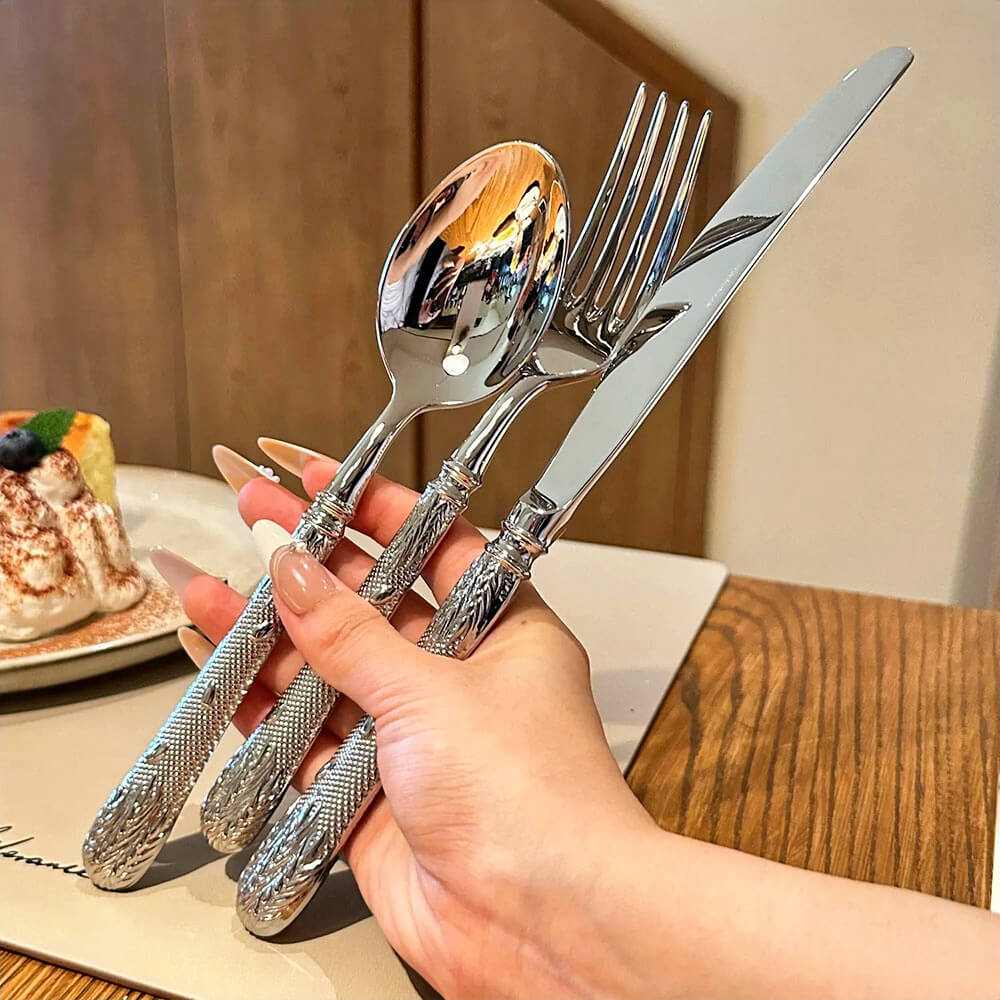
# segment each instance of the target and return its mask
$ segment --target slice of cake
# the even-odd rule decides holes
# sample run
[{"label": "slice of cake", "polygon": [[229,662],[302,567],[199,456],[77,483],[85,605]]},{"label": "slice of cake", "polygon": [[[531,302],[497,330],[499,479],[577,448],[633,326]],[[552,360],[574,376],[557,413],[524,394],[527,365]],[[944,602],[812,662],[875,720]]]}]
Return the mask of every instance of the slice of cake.
[{"label": "slice of cake", "polygon": [[74,443],[93,459],[106,493],[110,483],[112,504],[98,498],[85,480],[78,460],[60,444],[68,438],[77,420],[71,411],[47,411],[17,422],[0,439],[0,640],[26,641],[78,622],[95,612],[121,611],[137,602],[146,591],[146,582],[132,559],[130,546],[113,494],[113,470],[102,467],[108,453],[100,444],[102,431],[92,418],[85,426],[98,428],[93,449],[86,444],[90,430]]},{"label": "slice of cake", "polygon": [[[115,455],[108,422],[97,414],[65,410],[52,410],[42,415],[48,420],[48,413],[55,415],[54,419],[68,425],[58,444],[73,455],[79,464],[85,481],[97,499],[117,510],[118,506],[115,484]],[[36,410],[13,410],[0,413],[0,437],[13,429],[22,427],[37,416]],[[53,429],[57,431],[61,428],[57,422]]]}]

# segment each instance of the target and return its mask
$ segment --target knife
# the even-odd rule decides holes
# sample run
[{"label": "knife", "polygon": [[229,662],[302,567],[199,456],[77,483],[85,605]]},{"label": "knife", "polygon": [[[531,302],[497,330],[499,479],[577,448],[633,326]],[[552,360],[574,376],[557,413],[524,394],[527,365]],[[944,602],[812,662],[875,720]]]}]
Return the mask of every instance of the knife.
[{"label": "knife", "polygon": [[[538,559],[564,530],[573,513],[677,376],[744,280],[821,176],[911,64],[914,55],[904,47],[892,47],[873,56],[828,91],[757,166],[709,222],[620,341],[607,370],[536,484],[516,502],[498,535],[459,580],[435,614],[418,645],[439,654],[465,659],[498,619]],[[249,931],[269,938],[289,925],[322,883],[342,845],[378,789],[375,724],[369,716],[357,725],[331,761],[320,770],[314,783],[264,839],[239,879],[236,910]]]}]

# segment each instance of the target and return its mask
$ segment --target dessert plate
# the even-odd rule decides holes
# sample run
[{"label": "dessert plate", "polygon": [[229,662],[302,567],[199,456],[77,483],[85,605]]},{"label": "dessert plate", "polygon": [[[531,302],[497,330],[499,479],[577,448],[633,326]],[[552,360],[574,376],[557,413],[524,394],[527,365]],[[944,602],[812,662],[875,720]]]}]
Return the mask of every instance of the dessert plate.
[{"label": "dessert plate", "polygon": [[176,628],[189,622],[178,600],[154,570],[148,556],[152,547],[160,544],[192,560],[209,572],[227,579],[234,588],[248,594],[263,572],[250,535],[239,516],[232,490],[222,481],[185,472],[141,466],[118,465],[116,472],[118,495],[133,554],[150,587],[140,602],[121,612],[97,615],[60,632],[23,643],[0,642],[0,694],[54,685],[101,674],[156,657],[177,648]]}]

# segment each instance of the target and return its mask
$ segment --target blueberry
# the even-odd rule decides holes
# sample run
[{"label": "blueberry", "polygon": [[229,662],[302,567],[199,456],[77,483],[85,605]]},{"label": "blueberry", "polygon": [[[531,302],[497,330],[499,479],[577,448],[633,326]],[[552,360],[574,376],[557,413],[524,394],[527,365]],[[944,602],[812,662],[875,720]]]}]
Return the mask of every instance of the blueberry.
[{"label": "blueberry", "polygon": [[45,455],[44,443],[33,431],[23,428],[15,428],[0,437],[0,465],[12,471],[21,473],[26,472],[37,466]]}]

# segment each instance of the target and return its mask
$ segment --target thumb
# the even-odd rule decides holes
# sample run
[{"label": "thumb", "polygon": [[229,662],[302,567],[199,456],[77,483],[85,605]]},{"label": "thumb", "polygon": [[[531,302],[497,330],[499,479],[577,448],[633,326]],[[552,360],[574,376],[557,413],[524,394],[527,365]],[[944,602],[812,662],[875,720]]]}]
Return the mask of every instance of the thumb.
[{"label": "thumb", "polygon": [[276,605],[291,640],[315,671],[328,683],[345,694],[377,719],[391,705],[410,700],[425,683],[427,675],[436,671],[432,656],[407,641],[372,607],[305,550],[295,545],[287,545],[275,550],[270,559],[270,573]]}]

